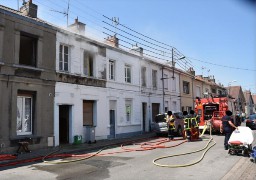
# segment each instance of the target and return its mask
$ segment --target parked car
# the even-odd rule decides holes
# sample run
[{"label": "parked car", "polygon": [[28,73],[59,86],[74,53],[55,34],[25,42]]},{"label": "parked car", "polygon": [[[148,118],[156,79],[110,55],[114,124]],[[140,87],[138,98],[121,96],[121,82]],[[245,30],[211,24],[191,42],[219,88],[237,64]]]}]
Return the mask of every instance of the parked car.
[{"label": "parked car", "polygon": [[252,114],[252,116],[251,114],[247,120],[246,118],[246,126],[253,130],[256,130],[256,114]]},{"label": "parked car", "polygon": [[[164,135],[168,134],[168,129],[166,119],[167,114],[160,114],[156,115],[154,120],[151,125],[153,131],[157,133],[157,135]],[[182,112],[175,112],[177,113],[173,113],[173,114],[175,118],[175,132],[177,136],[182,136],[183,134],[184,125],[183,116]]]}]

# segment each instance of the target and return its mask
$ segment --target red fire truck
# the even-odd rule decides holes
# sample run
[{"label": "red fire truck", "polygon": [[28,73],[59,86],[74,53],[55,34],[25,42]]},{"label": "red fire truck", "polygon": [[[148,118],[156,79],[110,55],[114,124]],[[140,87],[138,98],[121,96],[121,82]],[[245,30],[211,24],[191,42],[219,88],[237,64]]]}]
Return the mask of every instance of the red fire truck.
[{"label": "red fire truck", "polygon": [[211,122],[213,132],[214,131],[219,133],[221,120],[224,115],[226,110],[230,110],[234,112],[234,105],[232,99],[231,99],[227,97],[214,96],[216,97],[211,96],[206,98],[201,98],[201,99],[197,97],[195,101],[195,111],[200,118],[200,120],[199,129],[203,129],[205,125],[206,125],[208,121]]}]

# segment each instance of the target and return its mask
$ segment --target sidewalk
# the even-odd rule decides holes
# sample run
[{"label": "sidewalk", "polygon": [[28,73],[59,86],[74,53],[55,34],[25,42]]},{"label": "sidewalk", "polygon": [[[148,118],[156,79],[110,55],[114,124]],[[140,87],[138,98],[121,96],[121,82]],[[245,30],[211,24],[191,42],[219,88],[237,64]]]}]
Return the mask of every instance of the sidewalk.
[{"label": "sidewalk", "polygon": [[[57,147],[53,147],[36,150],[33,151],[29,153],[18,154],[17,158],[12,160],[8,160],[0,161],[0,170],[5,169],[16,167],[16,166],[11,166],[1,167],[1,165],[18,161],[22,161],[26,160],[45,156],[56,151],[57,151],[57,154],[76,154],[88,152],[94,150],[99,150],[106,147],[110,146],[121,145],[121,144],[134,142],[150,138],[155,137],[155,133],[151,132],[149,133],[145,133],[137,135],[133,137],[114,139],[112,139],[100,140],[95,143],[91,143],[91,144],[84,143],[76,145],[72,144],[68,144],[63,146]],[[24,163],[17,165],[17,166],[21,166],[25,164],[26,163]],[[41,161],[36,161],[39,162]]]}]

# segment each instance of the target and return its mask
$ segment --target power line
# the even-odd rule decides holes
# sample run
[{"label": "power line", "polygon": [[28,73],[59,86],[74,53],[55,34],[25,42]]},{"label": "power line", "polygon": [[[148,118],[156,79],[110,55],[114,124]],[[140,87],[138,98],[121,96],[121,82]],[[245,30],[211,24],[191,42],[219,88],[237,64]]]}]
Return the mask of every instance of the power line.
[{"label": "power line", "polygon": [[204,61],[197,59],[189,57],[187,58],[189,58],[196,61],[202,62],[208,64],[215,65],[216,66],[228,68],[240,70],[252,71],[256,71],[255,69],[251,69],[243,68],[236,67],[223,65],[213,63]]}]

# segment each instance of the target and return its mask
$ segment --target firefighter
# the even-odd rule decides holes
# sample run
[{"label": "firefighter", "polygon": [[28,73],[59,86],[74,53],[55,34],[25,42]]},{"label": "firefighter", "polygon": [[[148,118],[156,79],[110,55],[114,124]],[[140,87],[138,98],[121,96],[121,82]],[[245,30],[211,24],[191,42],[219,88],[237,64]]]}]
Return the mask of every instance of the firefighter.
[{"label": "firefighter", "polygon": [[190,116],[189,116],[187,111],[183,111],[184,121],[184,128],[185,136],[187,139],[187,141],[191,141],[191,120]]},{"label": "firefighter", "polygon": [[191,130],[191,140],[198,140],[199,138],[199,117],[195,114],[194,110],[190,110]]},{"label": "firefighter", "polygon": [[227,109],[226,114],[222,119],[222,123],[220,125],[220,132],[223,133],[223,131],[225,135],[224,144],[224,149],[227,150],[228,150],[228,142],[232,133],[234,127],[236,129],[238,128],[233,124],[232,119],[232,112],[228,110]]},{"label": "firefighter", "polygon": [[175,139],[174,138],[175,124],[175,119],[173,115],[172,116],[172,111],[168,111],[167,114],[166,123],[167,121],[168,129],[168,138],[171,140]]}]

